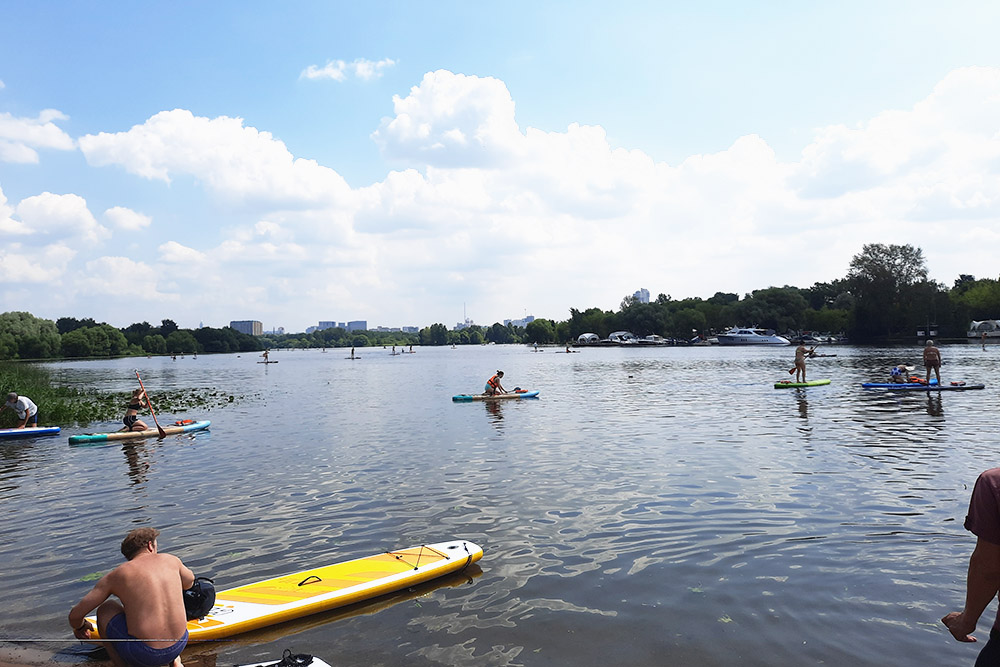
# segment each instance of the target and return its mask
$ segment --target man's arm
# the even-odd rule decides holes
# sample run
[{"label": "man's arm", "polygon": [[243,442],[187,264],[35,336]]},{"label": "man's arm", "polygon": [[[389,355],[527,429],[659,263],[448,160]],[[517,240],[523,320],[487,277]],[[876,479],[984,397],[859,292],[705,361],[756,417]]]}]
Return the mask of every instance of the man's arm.
[{"label": "man's arm", "polygon": [[84,625],[86,615],[106,600],[112,594],[109,580],[110,573],[100,579],[91,591],[86,594],[71,610],[68,617],[68,621],[76,636],[83,634],[82,638],[89,638],[91,627]]},{"label": "man's arm", "polygon": [[179,568],[180,568],[181,581],[183,589],[186,590],[190,588],[194,584],[195,576],[191,570],[187,567],[178,559]]},{"label": "man's arm", "polygon": [[981,615],[1000,589],[1000,546],[978,538],[975,548],[970,558],[967,580],[966,602],[963,611],[950,613],[941,619],[956,640],[964,642],[973,642],[978,641],[971,634],[975,629]]}]

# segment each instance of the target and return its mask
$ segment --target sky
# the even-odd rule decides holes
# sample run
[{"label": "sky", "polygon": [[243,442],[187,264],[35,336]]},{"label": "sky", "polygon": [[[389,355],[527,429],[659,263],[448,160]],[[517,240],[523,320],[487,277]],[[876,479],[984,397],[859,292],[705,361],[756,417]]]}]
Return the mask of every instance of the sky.
[{"label": "sky", "polygon": [[922,248],[931,278],[949,286],[962,274],[1000,278],[1000,39],[1000,3],[956,2],[436,2],[31,2],[0,0],[0,311],[27,311],[44,318],[89,317],[118,326],[171,319],[182,327],[225,326],[232,320],[260,320],[266,330],[303,331],[321,321],[366,320],[370,328],[494,322],[531,316],[566,320],[571,308],[612,310],[639,288],[678,299],[839,280],[866,243],[909,244]]}]

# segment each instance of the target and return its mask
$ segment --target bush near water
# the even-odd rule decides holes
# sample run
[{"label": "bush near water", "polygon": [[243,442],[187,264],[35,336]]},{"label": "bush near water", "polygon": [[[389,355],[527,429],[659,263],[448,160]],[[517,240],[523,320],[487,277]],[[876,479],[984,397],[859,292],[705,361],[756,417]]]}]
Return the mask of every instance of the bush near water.
[{"label": "bush near water", "polygon": [[615,330],[627,330],[641,337],[653,334],[684,339],[692,338],[692,333],[711,334],[735,325],[767,327],[780,333],[805,331],[844,332],[855,342],[881,342],[912,339],[916,332],[935,325],[941,338],[965,338],[969,321],[1000,318],[1000,280],[960,274],[951,288],[930,279],[922,250],[909,245],[868,244],[852,259],[844,278],[803,288],[787,286],[763,288],[744,295],[719,292],[707,299],[695,297],[677,300],[662,292],[652,303],[641,303],[630,295],[623,299],[617,311],[569,308],[570,318],[562,321],[539,318],[520,328],[512,325],[471,326],[453,332],[438,322],[415,334],[377,331],[346,331],[339,327],[305,334],[268,334],[253,337],[228,328],[182,329],[167,318],[157,328],[144,321],[121,329],[89,319],[60,318],[54,322],[23,312],[0,313],[0,360],[99,357],[136,355],[253,352],[268,348],[297,348],[520,343],[557,343],[573,341],[582,333],[594,333],[603,338]]}]

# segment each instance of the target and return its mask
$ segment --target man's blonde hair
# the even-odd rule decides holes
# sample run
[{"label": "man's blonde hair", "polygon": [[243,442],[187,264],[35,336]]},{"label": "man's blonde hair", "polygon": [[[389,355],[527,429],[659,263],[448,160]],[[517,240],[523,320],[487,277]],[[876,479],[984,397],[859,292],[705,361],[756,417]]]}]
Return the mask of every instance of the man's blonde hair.
[{"label": "man's blonde hair", "polygon": [[160,533],[157,529],[149,527],[135,528],[127,534],[121,544],[121,552],[129,561],[150,543],[155,541]]}]

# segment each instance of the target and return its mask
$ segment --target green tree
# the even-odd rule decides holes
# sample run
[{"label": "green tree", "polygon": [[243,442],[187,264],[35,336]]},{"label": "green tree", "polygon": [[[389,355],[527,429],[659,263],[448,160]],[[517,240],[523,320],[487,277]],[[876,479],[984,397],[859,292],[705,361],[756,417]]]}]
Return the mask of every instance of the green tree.
[{"label": "green tree", "polygon": [[99,324],[91,318],[87,318],[80,320],[70,317],[63,317],[56,320],[56,326],[60,335],[67,333],[74,330],[86,327],[93,327]]},{"label": "green tree", "polygon": [[512,327],[503,325],[499,323],[494,323],[487,331],[486,336],[486,340],[497,344],[506,344],[518,342]]},{"label": "green tree", "polygon": [[913,287],[919,283],[926,282],[928,273],[922,250],[911,245],[866,244],[860,253],[852,258],[846,280],[856,301],[850,333],[852,337],[862,340],[897,335],[908,331],[913,322],[907,311],[913,304]]},{"label": "green tree", "polygon": [[144,337],[142,341],[142,347],[144,351],[150,354],[165,354],[167,351],[166,340],[161,334],[151,334]]},{"label": "green tree", "polygon": [[171,353],[177,354],[178,353],[183,354],[194,353],[198,351],[198,342],[189,330],[177,330],[166,336],[166,342],[167,350]]},{"label": "green tree", "polygon": [[548,343],[556,341],[555,336],[554,325],[551,320],[540,318],[528,323],[525,328],[526,338],[527,342],[532,343]]},{"label": "green tree", "polygon": [[84,329],[73,329],[63,334],[61,344],[64,355],[68,357],[86,357],[93,356],[91,342]]},{"label": "green tree", "polygon": [[672,320],[672,327],[670,331],[674,336],[688,340],[696,335],[696,333],[705,332],[707,327],[707,321],[704,313],[697,309],[693,308],[687,308],[674,313]]},{"label": "green tree", "polygon": [[0,313],[0,358],[9,359],[49,358],[58,355],[60,351],[61,341],[57,326],[54,322],[36,317],[27,312],[18,311]]}]

